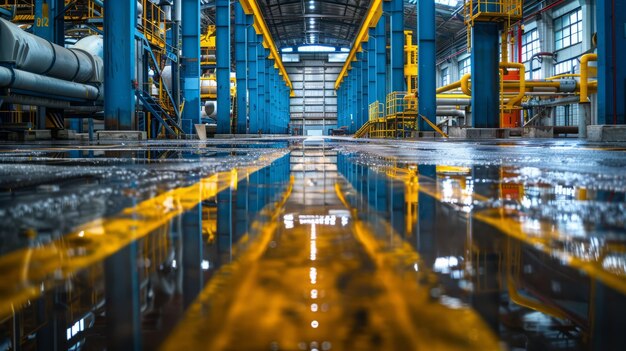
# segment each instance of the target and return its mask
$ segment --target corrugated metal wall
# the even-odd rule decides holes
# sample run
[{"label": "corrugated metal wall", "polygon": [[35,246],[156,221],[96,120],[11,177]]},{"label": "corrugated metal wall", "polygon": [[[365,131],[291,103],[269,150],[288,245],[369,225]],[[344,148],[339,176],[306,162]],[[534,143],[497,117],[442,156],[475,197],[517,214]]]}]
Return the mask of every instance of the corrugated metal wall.
[{"label": "corrugated metal wall", "polygon": [[334,84],[342,67],[342,63],[329,63],[327,55],[306,55],[300,54],[300,62],[294,63],[285,63],[286,69],[293,84],[295,96],[290,99],[291,125],[292,131],[302,135],[302,127],[304,123],[304,135],[328,134],[328,129],[337,127],[337,99]]}]

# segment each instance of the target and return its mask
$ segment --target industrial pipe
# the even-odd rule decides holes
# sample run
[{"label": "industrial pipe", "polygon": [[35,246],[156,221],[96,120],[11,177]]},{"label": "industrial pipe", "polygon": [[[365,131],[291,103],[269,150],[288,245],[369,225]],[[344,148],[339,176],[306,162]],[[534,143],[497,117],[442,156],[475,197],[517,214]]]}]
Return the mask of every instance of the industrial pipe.
[{"label": "industrial pipe", "polygon": [[597,54],[589,53],[591,54],[586,54],[581,57],[580,92],[580,103],[588,103],[588,89],[589,85],[588,78],[589,75],[588,64],[591,61],[597,61]]},{"label": "industrial pipe", "polygon": [[76,48],[68,49],[26,32],[10,22],[3,19],[0,19],[0,62],[9,64],[20,70],[52,77],[81,83],[92,82],[103,82],[103,62],[101,58],[94,56],[83,50]]},{"label": "industrial pipe", "polygon": [[460,81],[461,81],[461,91],[465,94],[469,96],[471,96],[471,92],[469,80],[471,78],[471,74],[470,73],[466,73],[468,74],[463,75]]},{"label": "industrial pipe", "polygon": [[39,93],[44,94],[50,94],[62,97],[89,100],[102,100],[99,88],[89,85],[67,81],[7,67],[0,66],[0,88],[10,88]]}]

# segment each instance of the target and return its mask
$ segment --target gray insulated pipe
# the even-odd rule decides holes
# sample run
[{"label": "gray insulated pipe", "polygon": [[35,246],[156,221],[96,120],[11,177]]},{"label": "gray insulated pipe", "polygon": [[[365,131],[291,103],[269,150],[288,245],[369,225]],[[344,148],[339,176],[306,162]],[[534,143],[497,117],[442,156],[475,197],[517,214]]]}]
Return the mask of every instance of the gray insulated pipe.
[{"label": "gray insulated pipe", "polygon": [[103,63],[102,59],[78,48],[67,49],[24,31],[10,22],[0,18],[0,63],[8,64],[20,70],[70,81],[82,83],[101,83],[103,79]]},{"label": "gray insulated pipe", "polygon": [[10,88],[33,92],[50,95],[54,95],[62,97],[91,100],[101,100],[102,97],[98,88],[90,85],[67,81],[41,75],[11,68],[0,66],[0,88]]}]

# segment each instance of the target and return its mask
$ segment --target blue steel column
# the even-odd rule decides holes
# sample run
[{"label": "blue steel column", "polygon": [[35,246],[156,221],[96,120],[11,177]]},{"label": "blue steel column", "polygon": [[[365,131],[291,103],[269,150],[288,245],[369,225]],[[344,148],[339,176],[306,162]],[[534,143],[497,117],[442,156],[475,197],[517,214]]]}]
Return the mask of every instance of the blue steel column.
[{"label": "blue steel column", "polygon": [[[200,4],[198,0],[181,0],[182,4],[182,54],[181,63],[184,82],[182,91],[185,102],[185,107],[183,111],[183,128],[186,134],[193,134],[194,128],[194,124],[200,124],[200,112],[201,108],[200,93]],[[113,1],[105,1],[106,4]]]},{"label": "blue steel column", "polygon": [[106,83],[104,87],[105,91],[104,109],[105,125],[106,130],[134,130],[133,122],[135,111],[135,99],[133,85],[135,78],[135,57],[136,3],[132,1],[120,3],[112,1],[104,1],[104,11],[110,15],[104,15],[104,79]]},{"label": "blue steel column", "polygon": [[[436,58],[435,35],[435,5],[433,0],[419,0],[418,3],[418,60],[418,106],[419,114],[427,118],[434,123],[436,122],[436,81],[435,70]],[[432,131],[433,129],[418,116],[418,127],[420,131]]]},{"label": "blue steel column", "polygon": [[376,45],[376,98],[379,102],[386,103],[387,88],[386,86],[387,80],[386,47],[386,19],[383,15],[379,20],[375,29]]},{"label": "blue steel column", "polygon": [[65,36],[64,25],[64,17],[62,13],[65,5],[63,0],[48,0],[47,2],[43,0],[35,0],[35,17],[33,25],[33,34],[64,47]]},{"label": "blue steel column", "polygon": [[262,36],[258,36],[257,55],[258,60],[257,71],[257,94],[258,98],[257,102],[258,106],[258,131],[261,131],[263,133],[267,133],[267,128],[265,116],[266,111],[265,98],[265,79],[266,65],[265,60],[266,58],[265,53],[265,49],[262,44],[263,40]]},{"label": "blue steel column", "polygon": [[355,91],[356,97],[355,110],[354,123],[352,126],[351,133],[355,132],[361,127],[362,113],[363,95],[361,91],[362,83],[362,52],[357,52],[356,57],[357,61],[352,64],[352,69],[351,73],[354,75],[355,85]]},{"label": "blue steel column", "polygon": [[231,126],[230,107],[231,103],[230,96],[230,20],[230,0],[216,0],[216,56],[217,100],[217,133],[222,134],[227,134],[231,133]]},{"label": "blue steel column", "polygon": [[247,118],[248,114],[247,107],[247,86],[248,70],[247,65],[246,20],[246,16],[239,1],[234,1],[235,11],[235,43],[236,66],[237,90],[237,134],[247,134]]},{"label": "blue steel column", "polygon": [[258,115],[258,91],[257,87],[258,85],[257,80],[258,72],[257,68],[258,64],[257,48],[258,46],[257,39],[257,35],[252,25],[253,21],[253,17],[248,14],[247,19],[248,29],[247,27],[248,57],[248,66],[249,74],[248,72],[249,118],[249,133],[257,133],[259,128]]},{"label": "blue steel column", "polygon": [[472,28],[472,47],[471,58],[472,96],[471,100],[472,112],[472,126],[475,128],[499,128],[499,91],[498,87],[499,81],[499,27],[498,23],[476,22]]},{"label": "blue steel column", "polygon": [[624,63],[626,59],[626,2],[618,0],[597,0],[596,9],[596,17],[598,40],[598,117],[598,124],[626,124],[625,110],[626,104],[626,67]]},{"label": "blue steel column", "polygon": [[272,133],[271,122],[271,107],[270,102],[271,98],[270,96],[271,92],[270,88],[271,84],[270,76],[271,68],[273,65],[272,61],[269,58],[269,53],[270,55],[269,49],[265,49],[265,109],[265,120],[264,124],[268,134]]},{"label": "blue steel column", "polygon": [[369,77],[369,43],[362,43],[362,46],[364,51],[362,55],[362,70],[361,75],[362,79],[361,94],[363,95],[363,99],[361,109],[363,110],[363,114],[362,118],[360,122],[360,126],[364,125],[368,121],[369,113],[368,107],[369,105],[369,91],[368,87]]},{"label": "blue steel column", "polygon": [[376,52],[376,44],[375,29],[369,29],[368,54],[368,99],[369,99],[368,103],[372,103],[377,100],[376,72],[376,63],[377,59]]},{"label": "blue steel column", "polygon": [[[404,58],[405,54],[404,49],[404,0],[391,0],[391,2],[385,2],[385,4],[389,6],[390,19],[390,29],[391,33],[390,38],[390,44],[391,48],[390,52],[391,68],[391,91],[406,91],[406,84],[404,74]],[[430,69],[434,72],[434,66]]]}]

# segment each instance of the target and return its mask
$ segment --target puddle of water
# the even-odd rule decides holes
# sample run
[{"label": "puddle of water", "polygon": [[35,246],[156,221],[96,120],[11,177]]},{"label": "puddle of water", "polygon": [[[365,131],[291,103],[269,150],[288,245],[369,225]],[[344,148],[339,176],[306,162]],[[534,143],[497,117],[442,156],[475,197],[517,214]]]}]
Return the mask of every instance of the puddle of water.
[{"label": "puddle of water", "polygon": [[[411,349],[490,350],[552,350],[625,349],[626,335],[619,330],[626,306],[625,192],[620,174],[612,171],[586,179],[584,174],[539,166],[533,159],[513,167],[503,159],[480,163],[464,162],[457,151],[423,148],[428,155],[440,152],[438,163],[412,162],[404,150],[365,155],[320,138],[308,139],[266,167],[255,159],[269,159],[273,150],[260,151],[270,144],[218,145],[201,152],[184,150],[171,153],[156,163],[132,153],[119,176],[107,159],[76,174],[82,184],[64,184],[51,180],[27,183],[20,189],[10,188],[0,211],[0,219],[11,211],[26,211],[3,239],[0,259],[2,314],[0,345],[21,343],[24,349],[53,344],[59,349],[141,348],[239,350],[407,350]],[[35,181],[57,166],[46,162],[26,165]],[[86,196],[76,215],[67,210],[65,195]],[[54,223],[54,216],[60,218],[56,229],[43,229],[36,224]],[[37,217],[37,208],[57,208],[57,212]],[[112,189],[109,195],[88,195],[96,188]],[[91,214],[96,217],[76,224],[70,220]],[[72,167],[88,162],[83,155],[71,162]],[[18,230],[24,222],[38,231]],[[449,164],[440,159],[456,153]],[[13,175],[25,173],[15,167]],[[110,199],[99,206],[97,199]],[[617,158],[609,167],[621,164]]]}]

